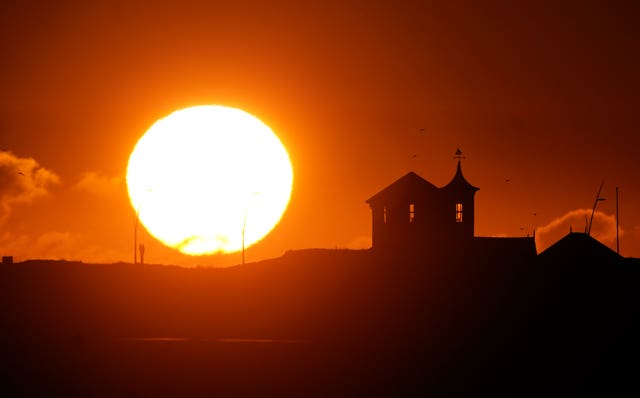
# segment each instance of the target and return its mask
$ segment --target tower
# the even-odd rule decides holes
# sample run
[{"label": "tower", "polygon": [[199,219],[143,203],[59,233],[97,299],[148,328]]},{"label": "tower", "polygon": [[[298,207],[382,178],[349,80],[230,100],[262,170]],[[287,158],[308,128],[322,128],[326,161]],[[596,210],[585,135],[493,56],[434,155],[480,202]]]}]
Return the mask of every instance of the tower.
[{"label": "tower", "polygon": [[474,236],[474,201],[475,193],[479,188],[472,185],[463,177],[461,166],[462,152],[458,149],[454,157],[457,161],[456,173],[450,182],[440,189],[412,171],[408,173],[367,200],[372,212],[372,246],[374,250],[409,251],[413,253],[421,251],[437,251],[448,248],[453,250],[472,241]]}]

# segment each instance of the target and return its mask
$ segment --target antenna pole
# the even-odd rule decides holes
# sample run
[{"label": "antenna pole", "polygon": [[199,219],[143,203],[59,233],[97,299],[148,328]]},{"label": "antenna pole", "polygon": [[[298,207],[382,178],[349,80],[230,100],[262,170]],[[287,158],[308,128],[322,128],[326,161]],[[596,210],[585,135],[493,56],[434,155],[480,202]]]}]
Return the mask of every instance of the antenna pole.
[{"label": "antenna pole", "polygon": [[596,207],[598,201],[601,200],[600,195],[601,190],[604,182],[604,179],[601,183],[596,196],[593,207],[590,220],[588,224],[587,235],[591,236],[590,235],[591,228],[594,215]]},{"label": "antenna pole", "polygon": [[618,222],[619,217],[618,208],[618,187],[615,188],[616,198],[616,251],[618,255],[619,253],[619,220]]},{"label": "antenna pole", "polygon": [[134,264],[137,264],[137,234],[139,219],[140,207],[139,205],[136,211],[136,217],[134,223]]},{"label": "antenna pole", "polygon": [[242,231],[242,263],[244,266],[245,262],[245,236],[246,222],[248,210],[248,204],[246,208],[245,207],[245,212],[244,217]]}]

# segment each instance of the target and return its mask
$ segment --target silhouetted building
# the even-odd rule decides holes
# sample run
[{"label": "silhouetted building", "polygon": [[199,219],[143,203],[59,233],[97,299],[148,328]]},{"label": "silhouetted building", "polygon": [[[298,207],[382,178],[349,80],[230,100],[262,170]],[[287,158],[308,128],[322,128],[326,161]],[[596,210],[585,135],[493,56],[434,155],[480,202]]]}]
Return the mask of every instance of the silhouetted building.
[{"label": "silhouetted building", "polygon": [[541,261],[556,264],[563,264],[570,263],[578,265],[596,264],[600,265],[614,263],[623,260],[621,256],[613,250],[586,233],[578,232],[571,232],[540,253],[539,258]]},{"label": "silhouetted building", "polygon": [[459,149],[455,154],[458,161],[455,175],[449,183],[442,187],[438,187],[411,171],[367,200],[372,212],[372,249],[381,252],[420,254],[453,252],[458,253],[477,253],[492,254],[496,253],[535,256],[536,251],[534,238],[511,238],[475,237],[474,230],[475,209],[474,204],[475,193],[480,189],[466,181],[461,168],[461,153]]},{"label": "silhouetted building", "polygon": [[2,263],[5,265],[9,265],[13,264],[13,256],[3,256],[2,259]]}]

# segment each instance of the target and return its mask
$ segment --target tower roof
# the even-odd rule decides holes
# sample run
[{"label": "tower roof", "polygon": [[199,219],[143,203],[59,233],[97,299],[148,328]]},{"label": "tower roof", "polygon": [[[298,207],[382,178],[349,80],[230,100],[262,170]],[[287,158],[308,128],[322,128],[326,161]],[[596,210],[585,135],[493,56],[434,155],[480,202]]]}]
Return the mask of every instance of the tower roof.
[{"label": "tower roof", "polygon": [[442,188],[445,189],[453,189],[451,188],[460,189],[471,190],[474,192],[480,189],[474,186],[467,181],[464,176],[462,172],[460,158],[458,158],[456,173],[450,182]]},{"label": "tower roof", "polygon": [[454,158],[458,160],[456,172],[451,181],[446,185],[440,188],[411,171],[371,197],[365,202],[371,205],[379,203],[387,204],[391,204],[395,202],[404,202],[437,194],[437,192],[452,192],[469,191],[474,194],[479,188],[474,186],[467,181],[462,173],[460,160],[464,158],[460,149],[457,149]]},{"label": "tower roof", "polygon": [[619,260],[621,256],[610,248],[586,233],[576,232],[571,232],[546,249],[539,254],[540,259],[552,259],[584,264],[595,262],[610,260]]},{"label": "tower roof", "polygon": [[435,192],[440,189],[434,185],[413,172],[410,172],[405,175],[394,182],[368,199],[366,203],[371,204],[392,202],[398,200],[405,200],[415,196],[419,196]]}]

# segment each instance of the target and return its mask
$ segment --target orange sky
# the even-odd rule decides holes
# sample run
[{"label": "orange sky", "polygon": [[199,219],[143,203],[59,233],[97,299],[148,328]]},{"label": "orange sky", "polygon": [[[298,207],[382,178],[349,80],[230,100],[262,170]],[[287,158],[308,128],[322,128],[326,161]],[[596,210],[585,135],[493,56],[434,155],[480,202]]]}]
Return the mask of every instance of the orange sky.
[{"label": "orange sky", "polygon": [[[521,2],[498,5],[492,2],[342,1],[307,4],[303,2],[73,1],[64,2],[10,1],[0,3],[0,151],[0,210],[0,252],[16,259],[47,258],[103,262],[132,261],[134,212],[128,201],[124,177],[129,154],[139,137],[159,118],[189,105],[218,104],[242,108],[268,123],[288,148],[295,171],[291,203],[281,222],[267,238],[247,250],[247,262],[278,256],[288,250],[315,247],[369,247],[371,224],[366,199],[411,170],[438,186],[446,185],[455,172],[454,152],[458,147],[464,152],[463,171],[468,181],[481,189],[476,195],[476,236],[522,236],[536,229],[539,251],[572,229],[582,231],[600,185],[605,180],[591,234],[615,250],[615,188],[619,186],[620,254],[640,258],[640,169],[638,25],[639,7],[629,2]],[[224,266],[241,262],[240,254],[188,257],[164,247],[141,231],[148,263]]]}]

